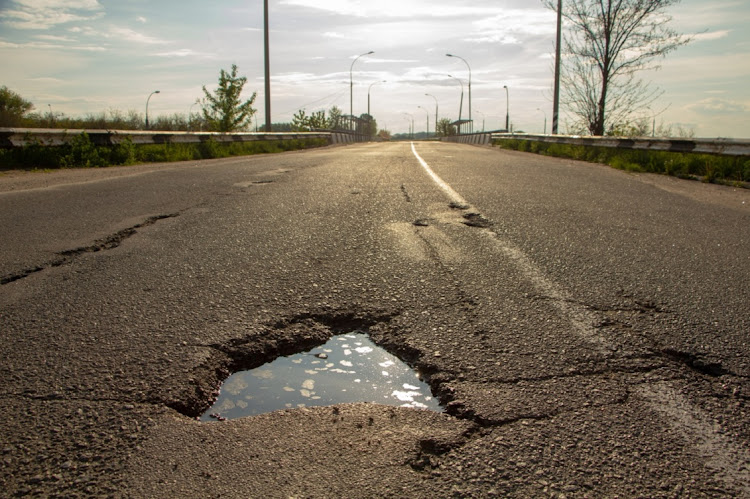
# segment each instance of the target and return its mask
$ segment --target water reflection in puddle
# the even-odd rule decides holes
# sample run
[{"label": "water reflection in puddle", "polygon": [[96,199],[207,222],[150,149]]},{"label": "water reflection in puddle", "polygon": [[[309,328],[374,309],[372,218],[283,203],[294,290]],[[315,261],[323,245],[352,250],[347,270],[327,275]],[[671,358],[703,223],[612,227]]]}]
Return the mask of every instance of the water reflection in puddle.
[{"label": "water reflection in puddle", "polygon": [[360,333],[351,333],[334,337],[325,344],[303,353],[277,359],[256,369],[235,373],[223,383],[219,397],[213,406],[201,416],[201,420],[230,419],[264,413],[282,409],[329,405],[352,402],[373,402],[382,404],[425,409],[442,412],[442,408],[431,394],[429,386],[405,363],[372,342],[367,335]]}]

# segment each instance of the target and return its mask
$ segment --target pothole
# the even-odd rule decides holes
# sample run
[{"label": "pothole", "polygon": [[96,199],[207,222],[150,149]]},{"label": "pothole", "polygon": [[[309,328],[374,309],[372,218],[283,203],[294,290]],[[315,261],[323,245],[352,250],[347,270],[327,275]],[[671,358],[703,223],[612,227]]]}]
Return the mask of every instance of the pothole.
[{"label": "pothole", "polygon": [[443,408],[432,394],[429,386],[418,373],[397,357],[371,341],[362,331],[335,335],[326,343],[307,351],[286,357],[282,357],[254,369],[232,374],[222,385],[216,402],[200,418],[203,422],[238,418],[286,409],[333,405],[342,403],[367,402],[443,412]]},{"label": "pothole", "polygon": [[483,228],[488,228],[492,226],[491,222],[479,213],[468,213],[463,216],[464,220],[463,223],[468,226],[472,227]]}]

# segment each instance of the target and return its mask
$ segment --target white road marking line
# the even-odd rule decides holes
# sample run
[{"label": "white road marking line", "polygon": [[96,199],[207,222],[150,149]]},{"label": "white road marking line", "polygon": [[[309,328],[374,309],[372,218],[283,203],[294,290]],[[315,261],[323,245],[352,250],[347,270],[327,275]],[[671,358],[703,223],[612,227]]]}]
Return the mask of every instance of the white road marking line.
[{"label": "white road marking line", "polygon": [[[664,416],[663,420],[674,428],[684,433],[686,437],[706,460],[706,466],[716,471],[719,478],[729,485],[736,487],[746,492],[750,491],[750,454],[738,441],[721,433],[721,427],[711,423],[709,415],[688,401],[668,382],[644,383],[634,389],[652,410]],[[541,269],[521,250],[490,229],[479,228],[482,234],[492,239],[497,246],[538,289],[547,296],[563,317],[567,317],[578,334],[603,355],[608,356],[616,349],[594,326],[596,316],[583,305],[575,302],[568,297],[561,286],[546,277]],[[424,169],[453,202],[469,207],[469,203],[448,184],[441,179],[418,154],[412,141],[412,151]]]},{"label": "white road marking line", "polygon": [[413,153],[424,169],[433,180],[448,196],[453,203],[463,206],[469,206],[469,203],[448,184],[438,177],[430,167],[417,152],[414,144],[412,141],[411,148]]},{"label": "white road marking line", "polygon": [[[479,229],[484,234],[491,238],[502,252],[515,262],[517,267],[540,291],[546,295],[563,316],[568,318],[578,334],[586,340],[602,355],[609,355],[614,349],[604,337],[593,327],[596,317],[582,305],[576,305],[557,284],[547,278],[541,270],[519,249],[506,240],[500,238],[496,233],[489,229]],[[440,188],[447,194],[451,201],[463,206],[470,207],[469,203],[447,183],[441,179],[419,155],[416,150],[413,141],[411,145],[413,153],[425,170]]]}]

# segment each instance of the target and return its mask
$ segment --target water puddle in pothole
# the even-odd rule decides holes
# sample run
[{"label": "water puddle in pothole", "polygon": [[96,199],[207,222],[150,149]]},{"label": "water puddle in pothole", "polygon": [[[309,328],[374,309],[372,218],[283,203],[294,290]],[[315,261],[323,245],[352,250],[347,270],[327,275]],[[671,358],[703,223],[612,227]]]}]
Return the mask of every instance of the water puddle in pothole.
[{"label": "water puddle in pothole", "polygon": [[282,357],[253,370],[238,372],[230,376],[222,385],[219,396],[214,405],[201,416],[201,421],[212,421],[256,415],[282,409],[332,405],[341,403],[368,402],[442,412],[443,409],[432,395],[429,387],[414,370],[398,358],[372,342],[365,333],[350,333],[333,337],[326,343],[309,351],[287,357]]}]

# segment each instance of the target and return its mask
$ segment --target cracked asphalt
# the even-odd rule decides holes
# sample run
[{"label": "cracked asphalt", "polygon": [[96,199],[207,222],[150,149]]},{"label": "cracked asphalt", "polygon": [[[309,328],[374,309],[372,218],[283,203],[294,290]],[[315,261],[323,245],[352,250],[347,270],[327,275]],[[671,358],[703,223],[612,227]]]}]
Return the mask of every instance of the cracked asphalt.
[{"label": "cracked asphalt", "polygon": [[[85,497],[750,497],[750,191],[611,169],[603,166],[467,145],[419,142],[353,145],[274,155],[161,165],[0,175],[0,398],[5,414],[0,433],[0,490],[4,496]],[[331,335],[359,329],[422,372],[447,411],[438,413],[364,403],[289,410],[223,422],[201,423],[194,418],[209,406],[225,376],[325,342]]]}]

